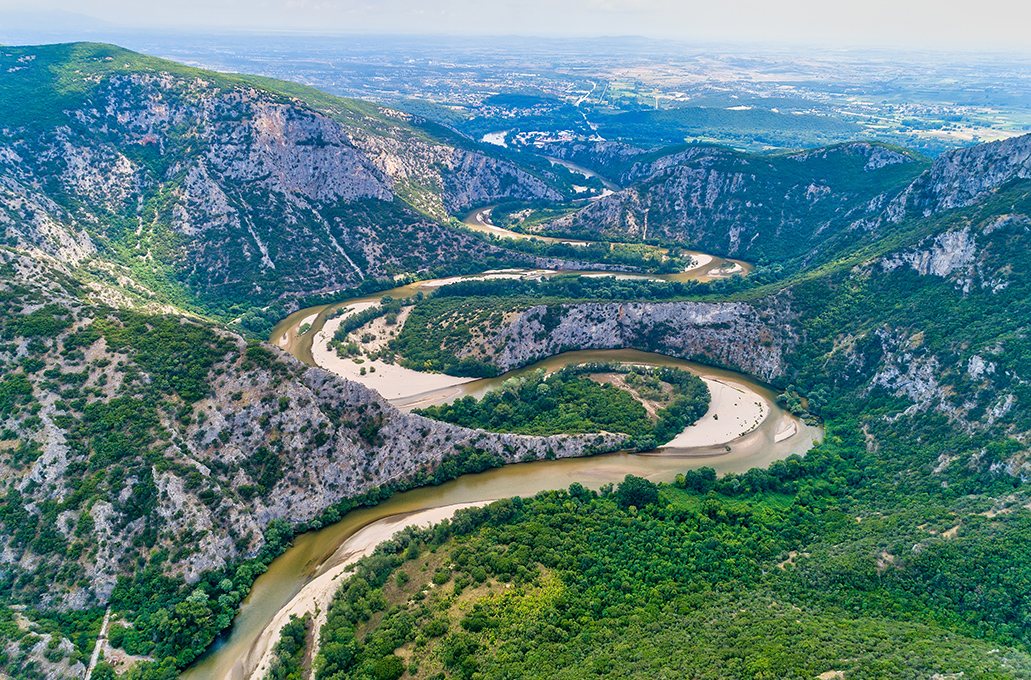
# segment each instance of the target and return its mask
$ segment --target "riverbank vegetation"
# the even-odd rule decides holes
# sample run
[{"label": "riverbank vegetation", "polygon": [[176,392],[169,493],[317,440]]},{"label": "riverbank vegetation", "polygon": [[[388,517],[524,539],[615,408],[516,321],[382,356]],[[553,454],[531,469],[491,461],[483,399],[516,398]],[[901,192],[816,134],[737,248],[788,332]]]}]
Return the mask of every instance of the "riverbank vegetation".
[{"label": "riverbank vegetation", "polygon": [[[824,445],[803,459],[794,457],[769,472],[717,479],[702,471],[708,490],[654,484],[634,476],[597,494],[575,483],[570,489],[499,501],[483,509],[461,511],[451,520],[429,530],[405,530],[361,563],[335,600],[321,636],[333,644],[319,654],[317,678],[365,678],[387,660],[417,678],[598,677],[809,678],[831,673],[868,678],[930,677],[936,673],[985,679],[1018,678],[1031,671],[1027,623],[1018,623],[1020,603],[997,589],[1026,577],[1026,567],[988,566],[992,544],[1026,553],[1016,543],[1031,524],[1031,513],[1022,509],[1000,523],[920,497],[874,518],[852,515],[863,506],[823,484],[829,472],[846,473],[855,462],[848,446]],[[991,610],[975,603],[987,594],[985,586],[1001,598]],[[926,587],[935,580],[951,587],[948,598]],[[746,477],[765,478],[770,487],[759,494]],[[952,535],[947,530],[966,521],[972,528]],[[984,581],[972,575],[985,568]],[[902,550],[913,542],[922,550]]]},{"label": "riverbank vegetation", "polygon": [[[867,260],[863,268],[824,273],[791,288],[799,326],[808,341],[787,357],[795,381],[783,388],[783,405],[801,415],[825,418],[827,437],[805,456],[718,478],[712,470],[686,471],[667,487],[634,479],[596,496],[580,487],[500,502],[482,510],[465,512],[430,532],[398,536],[358,571],[369,587],[368,606],[381,608],[369,621],[354,618],[350,665],[336,667],[342,678],[356,678],[383,656],[400,658],[414,678],[578,677],[584,672],[603,677],[794,678],[833,677],[894,678],[1023,678],[1031,674],[1031,628],[1026,617],[1031,495],[1025,482],[1027,411],[1011,407],[1028,399],[1021,364],[1029,354],[1024,324],[1029,268],[1025,221],[994,228],[979,250],[980,284]],[[438,312],[451,305],[469,320],[490,306],[487,290],[511,285],[510,302],[523,303],[527,288],[544,284],[478,282],[440,291]],[[1009,192],[998,200],[1023,211],[1027,195]],[[976,210],[953,218],[978,223]],[[915,381],[933,370],[934,383]],[[484,294],[479,303],[461,293]]]},{"label": "riverbank vegetation", "polygon": [[290,620],[281,630],[280,639],[276,644],[274,650],[274,659],[269,670],[266,674],[264,680],[302,680],[305,676],[304,660],[307,649],[307,642],[312,623],[311,614],[299,618],[293,615]]},{"label": "riverbank vegetation", "polygon": [[615,270],[637,271],[656,274],[664,274],[681,272],[688,268],[692,261],[689,255],[666,255],[655,247],[644,244],[614,243],[600,242],[584,243],[548,242],[534,238],[523,239],[499,237],[490,237],[491,242],[512,251],[542,257],[577,262],[602,264]]},{"label": "riverbank vegetation", "polygon": [[[524,434],[539,435],[617,432],[631,435],[636,448],[646,451],[666,442],[706,413],[711,396],[703,380],[689,372],[667,367],[651,368],[618,364],[585,364],[565,368],[548,376],[542,368],[527,376],[510,379],[478,400],[470,395],[451,403],[415,411],[423,415],[466,427]],[[655,414],[651,417],[642,400],[646,400]]]},{"label": "riverbank vegetation", "polygon": [[[904,676],[929,677],[926,648],[945,649],[951,656],[932,672],[966,672],[968,677],[1021,677],[1024,668],[978,666],[992,648],[1016,650],[998,657],[1012,662],[1030,649],[1019,603],[1026,596],[1027,490],[1019,470],[1026,445],[1006,434],[1027,429],[1024,327],[1029,265],[1020,222],[995,229],[982,252],[985,282],[971,287],[902,267],[890,270],[873,262],[855,273],[837,271],[792,287],[792,304],[806,342],[786,358],[793,380],[783,388],[785,405],[817,414],[827,422],[827,439],[806,457],[723,478],[687,471],[674,487],[660,488],[658,508],[682,503],[699,511],[697,535],[708,551],[739,550],[739,543],[766,545],[759,553],[719,553],[733,579],[707,577],[709,598],[682,611],[662,609],[681,595],[636,600],[633,564],[616,573],[633,605],[627,615],[683,628],[722,664],[721,651],[703,646],[706,621],[735,631],[742,658],[761,659],[763,641],[750,637],[754,628],[764,636],[834,649],[849,645],[862,650],[864,663]],[[274,450],[256,450],[239,469],[220,465],[207,477],[161,453],[199,411],[184,408],[208,398],[224,359],[278,367],[270,377],[288,382],[292,375],[267,347],[236,345],[215,329],[170,318],[103,311],[91,325],[82,314],[46,307],[42,298],[4,291],[2,402],[4,459],[11,469],[28,469],[44,452],[26,443],[43,427],[42,414],[76,435],[75,476],[64,499],[44,499],[27,510],[38,485],[6,491],[1,517],[16,549],[70,565],[57,571],[48,566],[3,581],[14,602],[26,603],[84,580],[83,560],[97,551],[89,509],[109,503],[141,526],[138,550],[122,563],[135,571],[115,589],[114,612],[126,623],[119,644],[157,659],[134,672],[145,679],[172,678],[229,623],[248,587],[276,552],[204,575],[193,584],[169,570],[200,532],[181,532],[175,553],[157,547],[159,482],[170,471],[199,486],[212,507],[232,494],[263,493],[291,468]],[[652,282],[561,278],[551,282],[468,282],[449,287],[412,307],[411,317],[428,319],[425,349],[450,334],[436,328],[432,314],[459,312],[470,336],[482,321],[499,321],[507,310],[548,302],[530,290],[648,299]],[[353,507],[382,500],[397,491],[495,467],[501,459],[473,450],[457,450],[439,465],[366,497],[339,503],[303,526],[280,526],[264,543],[283,549],[294,532],[336,521]],[[94,607],[77,622],[29,609],[23,616],[67,635],[76,647],[66,658],[87,658],[103,611]],[[949,417],[921,392],[874,380],[883,365],[897,366],[902,376],[910,366],[934,367],[935,384],[945,387]],[[632,660],[619,661],[620,648],[645,648],[662,637],[633,638],[626,618],[599,618],[593,634],[615,640],[600,668],[623,672]],[[528,658],[529,650],[496,646],[489,638],[453,638],[477,646],[448,662],[459,669],[464,658],[486,670]],[[649,510],[648,489],[639,485],[632,502],[605,497],[567,510],[575,522],[610,501],[638,522],[667,521]],[[460,673],[437,664],[433,637],[417,664],[419,674]],[[461,626],[466,610],[451,612],[443,639],[477,633]],[[641,548],[639,560],[661,573],[651,554],[664,544],[656,540]],[[772,677],[802,677],[812,669],[773,665]],[[758,614],[782,606],[787,613],[775,628]],[[819,513],[820,523],[800,525],[786,523],[796,514]],[[12,653],[4,672],[20,674],[26,656]],[[740,537],[713,532],[702,514],[723,531],[727,525],[746,529]],[[556,658],[593,663],[593,658],[555,649]],[[339,643],[357,655],[365,641],[342,637]],[[875,639],[906,639],[903,647],[876,646]],[[412,667],[403,645],[389,652]],[[540,575],[561,572],[537,558]],[[231,482],[240,469],[251,479],[238,487]],[[734,576],[745,564],[756,582]],[[118,383],[108,395],[100,374]],[[10,646],[31,637],[11,631]],[[86,361],[105,346],[112,354]],[[801,577],[770,582],[793,570]],[[554,642],[530,637],[541,650]],[[601,609],[620,605],[612,594]],[[546,610],[559,621],[565,609]],[[45,407],[41,394],[57,394]],[[69,366],[54,371],[59,356]],[[843,631],[866,631],[857,639]],[[396,660],[382,666],[396,672]]]},{"label": "riverbank vegetation", "polygon": [[573,434],[595,432],[618,432],[639,436],[652,430],[645,407],[628,392],[584,378],[568,378],[556,375],[546,377],[542,369],[524,378],[511,378],[479,400],[468,396],[449,404],[418,410],[419,414],[466,427],[533,435]]}]

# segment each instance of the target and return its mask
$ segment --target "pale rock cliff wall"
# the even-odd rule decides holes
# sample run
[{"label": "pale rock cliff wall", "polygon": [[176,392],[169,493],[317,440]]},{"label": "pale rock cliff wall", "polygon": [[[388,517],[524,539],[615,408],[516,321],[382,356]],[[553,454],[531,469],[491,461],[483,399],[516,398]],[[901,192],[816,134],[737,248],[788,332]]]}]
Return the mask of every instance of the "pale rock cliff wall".
[{"label": "pale rock cliff wall", "polygon": [[678,152],[634,163],[620,176],[620,183],[631,185],[549,225],[555,229],[574,233],[597,232],[612,236],[644,238],[661,237],[725,255],[768,258],[810,256],[824,247],[828,237],[875,221],[885,205],[901,191],[921,167],[913,157],[881,145],[858,142],[776,158],[746,155],[729,149],[697,145]]},{"label": "pale rock cliff wall", "polygon": [[887,210],[887,218],[893,222],[899,222],[908,217],[926,217],[952,209],[969,206],[983,199],[1004,184],[1015,179],[1031,179],[1031,134],[1001,141],[988,143],[942,154],[927,171],[910,185],[905,192],[894,200]]},{"label": "pale rock cliff wall", "polygon": [[281,94],[242,83],[232,85],[160,72],[114,75],[99,81],[84,104],[65,113],[69,124],[38,130],[4,129],[0,140],[0,235],[77,265],[98,254],[96,243],[104,243],[100,255],[132,268],[150,260],[165,266],[170,285],[218,302],[246,297],[268,302],[353,287],[366,278],[387,278],[501,253],[500,249],[464,234],[455,233],[438,223],[463,207],[507,198],[558,199],[562,197],[543,180],[497,158],[437,141],[413,127],[403,114],[340,102],[338,112],[320,112]]},{"label": "pale rock cliff wall", "polygon": [[[2,375],[23,375],[32,387],[33,408],[6,408],[0,415],[0,427],[5,433],[0,460],[0,480],[21,495],[27,514],[40,516],[46,507],[94,489],[51,520],[68,545],[89,539],[90,549],[67,556],[61,551],[37,552],[32,543],[18,542],[9,531],[0,538],[0,569],[55,571],[70,563],[84,578],[49,590],[44,605],[80,608],[104,602],[146,539],[171,552],[175,571],[192,580],[204,572],[251,555],[263,545],[262,533],[270,521],[311,522],[330,506],[382,486],[423,485],[442,462],[474,452],[495,464],[586,455],[623,448],[625,435],[535,437],[473,430],[398,411],[374,391],[318,368],[310,368],[269,345],[261,350],[268,359],[250,360],[246,341],[226,331],[211,331],[204,342],[221,352],[205,377],[211,391],[194,402],[185,402],[167,385],[154,392],[152,386],[168,378],[150,372],[130,344],[115,350],[103,336],[72,351],[64,344],[72,334],[92,323],[121,324],[117,317],[98,311],[63,287],[72,282],[65,271],[54,270],[29,257],[0,250],[0,290],[17,310],[0,318],[0,331],[9,342],[0,344]],[[105,465],[113,474],[110,491],[96,476],[99,451],[94,413],[106,413],[105,404],[156,419],[152,441],[132,442]],[[46,340],[20,338],[19,319],[46,304],[64,311],[67,327]],[[21,369],[31,342],[40,346],[32,352],[43,364],[28,372]],[[21,461],[8,452],[28,447],[35,453]],[[255,490],[269,465],[279,471],[266,479],[260,493]],[[79,513],[89,513],[88,531]],[[153,510],[132,514],[140,504]],[[88,478],[93,487],[79,485]]]},{"label": "pale rock cliff wall", "polygon": [[570,349],[607,349],[636,348],[730,367],[769,381],[783,376],[786,366],[784,357],[800,340],[791,323],[795,316],[785,296],[758,306],[741,303],[660,302],[600,303],[537,305],[520,313],[461,352],[460,356],[484,357],[505,371]]}]

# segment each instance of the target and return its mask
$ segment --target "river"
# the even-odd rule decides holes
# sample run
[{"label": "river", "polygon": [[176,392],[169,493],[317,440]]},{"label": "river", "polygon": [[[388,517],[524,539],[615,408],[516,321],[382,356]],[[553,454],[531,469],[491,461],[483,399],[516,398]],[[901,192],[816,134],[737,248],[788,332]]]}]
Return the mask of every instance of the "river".
[{"label": "river", "polygon": [[[804,454],[822,435],[822,428],[809,426],[780,409],[770,388],[744,375],[656,354],[629,350],[592,350],[565,353],[498,377],[468,382],[449,390],[448,399],[467,394],[479,395],[511,377],[541,368],[551,372],[567,364],[594,361],[620,361],[639,364],[680,366],[724,387],[739,401],[759,400],[763,403],[761,421],[744,435],[702,445],[672,445],[647,454],[611,453],[591,457],[515,464],[477,474],[467,475],[439,486],[416,489],[396,495],[375,507],[352,511],[336,524],[296,537],[291,548],[273,562],[267,572],[258,578],[243,603],[229,635],[182,675],[183,680],[244,680],[257,663],[269,634],[262,638],[262,633],[307,583],[336,569],[349,556],[341,546],[363,528],[389,517],[400,528],[408,514],[454,504],[474,503],[518,495],[531,496],[542,490],[563,488],[576,481],[594,489],[632,474],[658,481],[670,481],[683,470],[709,465],[720,473],[743,472],[753,467],[762,467],[795,453]],[[362,298],[300,310],[278,324],[269,340],[312,366],[312,340],[325,323],[328,312],[361,300],[375,300],[385,294],[405,298],[440,283],[431,281],[412,284]],[[439,403],[442,395],[424,394],[394,401],[399,408],[410,408],[413,403]],[[303,334],[297,335],[304,323],[310,325]]]},{"label": "river", "polygon": [[[754,266],[744,261],[720,257],[697,251],[681,250],[691,256],[695,264],[684,271],[670,274],[644,274],[619,272],[618,275],[630,278],[670,281],[706,281],[740,274],[745,275],[754,271]],[[585,246],[601,243],[612,246],[624,245],[641,246],[640,244],[601,242],[577,239],[544,236],[516,232],[493,224],[489,218],[494,206],[488,206],[470,212],[463,220],[463,224],[474,231],[500,238],[509,238],[523,240],[534,239],[551,244],[559,243],[580,246]],[[612,275],[616,272],[583,271],[578,273],[589,276]],[[669,253],[668,249],[644,244],[648,248],[664,255]]]},{"label": "river", "polygon": [[601,183],[606,191],[605,195],[620,191],[621,187],[593,171],[566,160],[545,156],[545,158],[553,165],[560,165],[575,173],[579,174],[587,178],[597,178]]}]

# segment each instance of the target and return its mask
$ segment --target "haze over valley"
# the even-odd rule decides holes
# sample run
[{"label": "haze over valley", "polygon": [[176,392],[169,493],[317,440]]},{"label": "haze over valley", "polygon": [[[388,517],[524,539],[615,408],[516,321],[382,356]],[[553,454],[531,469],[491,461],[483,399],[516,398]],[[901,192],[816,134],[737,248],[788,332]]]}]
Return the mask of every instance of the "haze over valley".
[{"label": "haze over valley", "polygon": [[[105,680],[452,678],[1025,678],[1031,676],[1031,492],[1028,488],[1031,405],[1031,95],[1027,52],[705,43],[674,35],[604,38],[588,32],[539,38],[235,31],[222,25],[157,29],[51,12],[51,26],[26,10],[0,30],[0,194],[0,677]],[[666,9],[624,9],[643,26]]]}]

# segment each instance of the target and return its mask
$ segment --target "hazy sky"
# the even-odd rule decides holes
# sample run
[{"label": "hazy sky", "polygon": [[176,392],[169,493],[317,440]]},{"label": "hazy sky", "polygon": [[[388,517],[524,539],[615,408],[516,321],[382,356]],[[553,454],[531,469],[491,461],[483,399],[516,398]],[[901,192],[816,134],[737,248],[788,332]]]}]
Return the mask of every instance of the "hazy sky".
[{"label": "hazy sky", "polygon": [[203,29],[280,29],[341,33],[422,33],[563,36],[633,35],[712,41],[772,42],[825,45],[1017,50],[1031,53],[1031,2],[1023,0],[753,0],[195,0],[0,0],[0,12],[58,10],[80,13],[122,26]]}]

